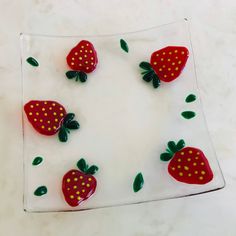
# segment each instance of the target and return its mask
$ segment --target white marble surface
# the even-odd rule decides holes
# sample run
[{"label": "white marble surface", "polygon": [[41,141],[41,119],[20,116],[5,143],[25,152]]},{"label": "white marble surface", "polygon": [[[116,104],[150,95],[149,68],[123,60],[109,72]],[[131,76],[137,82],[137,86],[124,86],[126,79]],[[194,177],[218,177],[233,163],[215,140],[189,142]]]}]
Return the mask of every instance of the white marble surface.
[{"label": "white marble surface", "polygon": [[[92,1],[78,0],[57,1],[53,0],[10,1],[0,0],[0,27],[1,31],[0,44],[0,73],[1,77],[0,100],[2,112],[0,119],[0,142],[1,146],[0,185],[1,189],[0,202],[0,235],[18,235],[22,236],[41,235],[120,235],[137,236],[202,235],[206,236],[217,235],[232,236],[236,235],[235,219],[236,215],[236,162],[235,155],[236,128],[234,103],[236,82],[234,75],[236,64],[235,46],[236,38],[236,2],[232,0],[225,1],[221,0],[196,1],[192,0],[170,0],[166,1],[156,0],[143,1],[139,0],[128,0],[124,1],[112,0],[96,0]],[[33,214],[25,213],[22,209],[22,200],[23,184],[21,127],[19,123],[21,116],[21,95],[19,45],[19,32],[54,34],[78,34],[83,31],[87,34],[101,33],[113,33],[125,31],[132,31],[176,20],[185,17],[191,18],[192,41],[195,54],[197,74],[205,113],[212,138],[226,181],[226,187],[220,191],[193,197],[173,200],[155,202],[147,204],[72,213],[49,213]]]}]

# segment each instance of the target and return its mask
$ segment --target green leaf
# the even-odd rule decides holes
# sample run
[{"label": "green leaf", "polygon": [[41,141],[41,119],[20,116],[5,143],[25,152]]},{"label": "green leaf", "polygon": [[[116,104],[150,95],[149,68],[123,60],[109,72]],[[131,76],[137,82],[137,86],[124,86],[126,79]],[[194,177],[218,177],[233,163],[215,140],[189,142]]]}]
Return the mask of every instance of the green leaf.
[{"label": "green leaf", "polygon": [[186,97],[185,101],[186,103],[190,103],[196,100],[196,95],[192,94],[190,94]]},{"label": "green leaf", "polygon": [[67,128],[67,124],[69,123],[74,119],[75,115],[74,113],[67,113],[63,121],[63,123]]},{"label": "green leaf", "polygon": [[129,48],[128,45],[125,40],[121,39],[120,40],[120,45],[123,50],[128,53],[129,52]]},{"label": "green leaf", "polygon": [[77,167],[83,172],[85,173],[86,172],[88,167],[86,163],[85,159],[81,158],[77,163]]},{"label": "green leaf", "polygon": [[76,121],[69,121],[71,122],[67,123],[66,127],[69,129],[74,129],[72,130],[76,129],[79,129],[80,126],[78,122]]},{"label": "green leaf", "polygon": [[185,111],[180,114],[186,119],[190,119],[196,116],[196,113],[192,111]]},{"label": "green leaf", "polygon": [[154,73],[152,74],[153,86],[154,88],[158,88],[160,85],[160,80],[156,74]]},{"label": "green leaf", "polygon": [[185,143],[183,139],[182,139],[180,140],[179,140],[176,146],[177,150],[178,151],[182,149],[183,147],[184,149]]},{"label": "green leaf", "polygon": [[91,175],[95,174],[98,170],[99,168],[97,166],[93,165],[91,166],[87,169],[86,174],[91,174]]},{"label": "green leaf", "polygon": [[147,72],[145,75],[144,73],[143,79],[144,81],[149,82],[152,80],[152,76],[154,72],[152,71]]},{"label": "green leaf", "polygon": [[66,130],[64,126],[62,126],[59,131],[58,136],[60,141],[62,142],[66,142],[68,139],[67,131]]},{"label": "green leaf", "polygon": [[172,158],[172,154],[167,152],[164,152],[166,153],[162,153],[160,156],[160,159],[163,161],[168,161]]},{"label": "green leaf", "polygon": [[37,157],[35,157],[32,163],[32,165],[37,166],[35,165],[39,165],[43,160],[43,158],[39,156]]},{"label": "green leaf", "polygon": [[175,142],[173,141],[169,141],[167,145],[170,151],[173,153],[177,152],[177,148]]},{"label": "green leaf", "polygon": [[76,71],[68,71],[66,72],[66,76],[68,79],[72,79],[75,78],[78,74],[78,72]]},{"label": "green leaf", "polygon": [[141,68],[145,70],[153,70],[151,64],[147,62],[144,62],[144,61],[140,63],[139,66]]},{"label": "green leaf", "polygon": [[34,195],[39,196],[41,196],[47,193],[47,187],[45,186],[41,186],[39,187],[34,191]]},{"label": "green leaf", "polygon": [[81,72],[78,73],[78,77],[81,83],[82,81],[82,83],[86,82],[87,78],[87,74],[81,71]]},{"label": "green leaf", "polygon": [[142,190],[143,184],[144,186],[144,181],[142,173],[141,172],[137,174],[134,180],[133,185],[133,191],[136,192],[138,192],[141,188]]},{"label": "green leaf", "polygon": [[39,64],[36,59],[35,59],[32,57],[28,57],[26,60],[29,64],[35,67],[39,66]]}]

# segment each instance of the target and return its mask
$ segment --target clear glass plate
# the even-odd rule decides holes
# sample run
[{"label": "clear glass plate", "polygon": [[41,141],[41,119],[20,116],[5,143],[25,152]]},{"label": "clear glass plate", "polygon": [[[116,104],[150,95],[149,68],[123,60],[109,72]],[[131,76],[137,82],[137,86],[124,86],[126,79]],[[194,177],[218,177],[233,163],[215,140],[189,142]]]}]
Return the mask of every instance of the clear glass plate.
[{"label": "clear glass plate", "polygon": [[[66,143],[59,142],[57,136],[44,136],[35,131],[29,122],[23,110],[24,164],[24,210],[29,211],[61,211],[82,210],[137,203],[180,197],[216,190],[224,187],[224,180],[211,143],[200,101],[195,73],[193,52],[191,46],[188,22],[184,20],[177,22],[140,31],[122,34],[93,36],[52,36],[24,34],[20,35],[22,56],[23,105],[31,100],[53,100],[62,104],[69,112],[73,112],[80,124],[80,130],[72,131]],[[205,153],[214,175],[212,181],[203,185],[180,183],[170,176],[167,169],[169,162],[160,161],[160,155],[166,148],[167,142],[171,140],[177,141],[184,138],[187,146],[197,147]],[[162,82],[159,88],[155,89],[149,84],[142,80],[139,65],[140,61],[149,61],[152,52],[170,45],[186,46],[189,51],[189,57],[185,67],[178,79],[170,83]],[[71,207],[64,199],[62,191],[62,179],[65,173],[72,169],[76,169],[76,162],[82,158],[86,159],[87,163],[96,165],[100,168],[94,176],[97,181],[97,187],[94,195],[77,207]],[[66,62],[66,57],[70,50],[81,40],[87,40],[93,43],[98,55],[98,65],[95,71],[89,74],[86,83],[77,82],[66,78],[65,73],[69,68]],[[142,172],[144,180],[143,188],[137,192],[133,192],[133,181],[138,172]],[[188,120],[183,118],[180,113],[186,110],[190,110],[196,112],[196,117]],[[40,186],[47,186],[47,193],[41,196],[37,196],[33,193]],[[124,52],[119,45],[122,37],[129,45],[129,53]],[[29,57],[34,57],[39,63],[39,67],[34,67],[25,61]],[[186,103],[184,98],[191,93],[197,96],[196,102]],[[38,156],[43,157],[43,161],[38,165],[32,165],[32,161]]]}]

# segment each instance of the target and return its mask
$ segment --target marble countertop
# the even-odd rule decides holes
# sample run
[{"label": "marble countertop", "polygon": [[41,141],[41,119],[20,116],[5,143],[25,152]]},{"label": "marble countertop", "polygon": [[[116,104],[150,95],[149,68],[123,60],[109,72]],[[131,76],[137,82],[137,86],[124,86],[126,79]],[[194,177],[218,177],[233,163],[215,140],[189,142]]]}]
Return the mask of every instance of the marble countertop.
[{"label": "marble countertop", "polygon": [[[192,0],[170,0],[166,1],[158,0],[149,0],[145,2],[140,0],[129,0],[125,1],[113,0],[96,0],[92,1],[78,0],[57,1],[53,0],[37,0],[13,1],[1,0],[0,5],[0,26],[1,30],[0,45],[0,73],[1,77],[0,100],[2,112],[0,119],[1,160],[0,171],[1,175],[0,182],[1,191],[0,200],[0,235],[18,236],[47,235],[92,235],[163,236],[180,236],[217,235],[232,236],[236,235],[235,219],[236,215],[236,160],[234,156],[235,150],[236,132],[235,111],[233,103],[236,98],[235,92],[236,82],[233,74],[236,67],[236,54],[234,49],[236,40],[235,22],[236,2],[232,0],[225,1],[221,0],[196,1]],[[190,19],[193,47],[195,54],[197,76],[204,109],[209,129],[226,181],[226,187],[219,191],[191,197],[136,205],[70,213],[24,213],[22,203],[23,181],[22,155],[21,121],[21,77],[19,51],[19,32],[64,35],[77,35],[81,32],[88,34],[98,34],[134,31],[174,21],[185,17]]]}]

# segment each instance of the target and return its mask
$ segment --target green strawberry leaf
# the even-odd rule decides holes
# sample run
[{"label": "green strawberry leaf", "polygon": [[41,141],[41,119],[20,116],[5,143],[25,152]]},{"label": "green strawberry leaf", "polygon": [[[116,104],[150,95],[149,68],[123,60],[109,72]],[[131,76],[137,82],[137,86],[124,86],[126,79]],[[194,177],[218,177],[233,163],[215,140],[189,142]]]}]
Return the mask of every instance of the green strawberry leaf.
[{"label": "green strawberry leaf", "polygon": [[43,160],[43,158],[39,156],[37,158],[36,156],[32,163],[32,165],[34,165],[35,166],[40,164]]},{"label": "green strawberry leaf", "polygon": [[153,71],[148,71],[145,75],[144,73],[143,79],[144,81],[149,82],[152,80]]},{"label": "green strawberry leaf", "polygon": [[144,186],[144,181],[142,173],[141,172],[137,174],[134,180],[133,185],[133,191],[136,192],[138,192],[141,188],[142,190],[143,184]]},{"label": "green strawberry leaf", "polygon": [[74,119],[75,115],[74,113],[67,113],[63,121],[63,123],[67,128],[67,124],[69,123]]},{"label": "green strawberry leaf", "polygon": [[83,172],[85,173],[87,171],[88,167],[88,165],[87,165],[85,160],[83,159],[85,158],[81,158],[77,163],[77,167]]},{"label": "green strawberry leaf", "polygon": [[129,48],[128,45],[125,40],[121,39],[120,40],[120,45],[123,50],[127,53],[129,52]]},{"label": "green strawberry leaf", "polygon": [[172,153],[174,153],[178,151],[176,145],[174,141],[169,141],[167,145],[169,149]]},{"label": "green strawberry leaf", "polygon": [[160,156],[160,159],[163,161],[168,161],[172,158],[172,154],[167,152],[164,152],[166,153],[162,153]]},{"label": "green strawberry leaf", "polygon": [[93,165],[91,166],[87,169],[86,174],[91,174],[91,175],[95,174],[98,170],[99,168],[97,166]]},{"label": "green strawberry leaf", "polygon": [[67,131],[66,130],[64,126],[62,126],[59,131],[58,136],[60,141],[62,142],[66,142],[68,139]]},{"label": "green strawberry leaf", "polygon": [[145,70],[140,73],[143,75],[144,75],[152,71],[148,70]]},{"label": "green strawberry leaf", "polygon": [[80,126],[78,122],[73,120],[74,121],[70,121],[68,124],[67,122],[66,128],[71,129],[79,129]]},{"label": "green strawberry leaf", "polygon": [[81,72],[78,73],[78,77],[76,78],[79,78],[80,82],[84,83],[85,81],[86,83],[87,78],[87,74],[81,71]]},{"label": "green strawberry leaf", "polygon": [[177,150],[178,151],[182,149],[183,147],[184,149],[185,143],[183,139],[182,139],[180,140],[179,140],[176,146]]},{"label": "green strawberry leaf", "polygon": [[139,66],[141,68],[145,70],[153,70],[151,64],[148,62],[144,62],[144,61],[140,63]]},{"label": "green strawberry leaf", "polygon": [[185,111],[180,114],[186,119],[190,119],[196,116],[196,113],[192,111]]},{"label": "green strawberry leaf", "polygon": [[190,103],[196,100],[196,95],[192,94],[190,94],[186,97],[185,101],[186,103]]},{"label": "green strawberry leaf", "polygon": [[35,67],[39,66],[39,64],[36,59],[35,59],[32,57],[28,57],[26,60],[29,64]]},{"label": "green strawberry leaf", "polygon": [[66,76],[68,79],[72,79],[75,78],[78,74],[78,72],[76,71],[68,71],[66,72]]},{"label": "green strawberry leaf", "polygon": [[153,86],[154,88],[158,88],[160,85],[160,80],[156,74],[154,73],[152,74]]},{"label": "green strawberry leaf", "polygon": [[39,187],[34,191],[34,195],[39,196],[41,196],[47,193],[47,187],[45,186],[41,186]]}]

